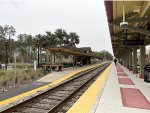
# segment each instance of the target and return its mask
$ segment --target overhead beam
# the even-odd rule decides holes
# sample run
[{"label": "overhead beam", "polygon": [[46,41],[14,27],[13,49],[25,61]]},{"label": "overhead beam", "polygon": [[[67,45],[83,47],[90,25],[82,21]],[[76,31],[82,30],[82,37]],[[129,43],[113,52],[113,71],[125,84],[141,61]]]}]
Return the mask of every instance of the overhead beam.
[{"label": "overhead beam", "polygon": [[[109,24],[113,24],[122,22],[123,21],[122,16],[110,22],[109,23]],[[137,14],[138,13],[133,12],[132,13],[126,14],[126,19],[127,19]]]},{"label": "overhead beam", "polygon": [[114,53],[114,56],[118,58],[118,57],[122,57],[121,56],[120,52],[118,55],[118,53]]},{"label": "overhead beam", "polygon": [[127,25],[127,29],[135,31],[145,35],[150,36],[150,31],[149,31],[145,29],[139,28],[129,25],[128,27]]},{"label": "overhead beam", "polygon": [[139,17],[143,17],[148,9],[149,9],[150,5],[150,1],[145,1],[143,5],[142,10],[141,10],[139,15],[141,16]]},{"label": "overhead beam", "polygon": [[115,49],[113,49],[114,54],[120,56],[124,53],[128,51],[128,50]]},{"label": "overhead beam", "polygon": [[114,50],[119,50],[124,51],[128,51],[128,49],[119,48],[115,46],[114,45]]},{"label": "overhead beam", "polygon": [[[139,18],[143,17],[150,6],[150,2],[149,1],[145,1],[139,14]],[[136,23],[135,26],[136,26],[140,23]]]},{"label": "overhead beam", "polygon": [[[150,20],[150,17],[144,18],[146,17],[143,17],[148,9],[150,5],[150,1],[145,1],[143,6],[139,14],[139,18],[129,18],[132,17],[138,14],[137,12],[133,12],[126,14],[126,16],[125,20],[128,22],[142,22],[148,20]],[[122,16],[116,19],[111,22],[110,23],[110,24],[114,24],[119,22],[119,23],[123,21]]]},{"label": "overhead beam", "polygon": [[117,34],[112,34],[111,36],[119,39],[124,40],[125,38],[126,37],[115,35]]},{"label": "overhead beam", "polygon": [[[126,35],[126,34],[126,33],[122,32],[117,32],[119,33],[112,34],[117,36],[122,35]],[[130,32],[129,34],[128,32],[127,35],[134,35],[136,32]]]},{"label": "overhead beam", "polygon": [[127,51],[131,49],[123,47],[113,46],[113,49],[116,50],[122,50]]},{"label": "overhead beam", "polygon": [[[139,18],[139,19],[134,18],[132,19],[129,18],[132,17],[138,13],[131,12],[133,13],[126,14],[126,20],[130,21],[131,19],[131,24],[133,20],[136,21],[142,21],[140,20],[144,21],[146,19],[148,20],[150,18],[142,18],[144,16],[150,5],[150,2],[149,1],[145,1],[141,11],[139,15],[140,15]],[[145,35],[150,36],[150,31],[144,30],[146,29],[139,28],[129,25],[127,28],[127,29],[135,31]],[[124,21],[122,19],[122,17],[120,17],[111,22],[109,22],[109,25],[113,25],[121,27],[120,26],[120,22]],[[139,24],[137,23],[135,26],[136,26]]]},{"label": "overhead beam", "polygon": [[121,45],[117,43],[112,42],[112,46],[114,47],[114,45],[118,45],[115,47],[118,47],[119,49],[119,47],[130,50],[131,49],[133,48],[131,47],[127,46],[129,47]]},{"label": "overhead beam", "polygon": [[121,53],[128,51],[129,51],[129,49],[121,48],[119,48],[115,46],[113,48],[114,52]]},{"label": "overhead beam", "polygon": [[112,41],[112,45],[118,45],[116,46],[128,49],[125,47],[121,44],[121,45],[117,43],[113,43]]},{"label": "overhead beam", "polygon": [[144,17],[140,18],[136,17],[137,18],[126,19],[127,22],[131,23],[138,22],[142,22],[150,20],[150,17],[146,17],[148,18]]},{"label": "overhead beam", "polygon": [[[127,33],[122,32],[118,32],[118,33],[111,34],[111,36],[122,40],[122,39],[126,39],[126,34]],[[128,33],[127,34],[129,36],[130,36],[130,39],[132,35],[134,37],[134,36],[139,34],[138,32],[130,32]],[[143,38],[147,35],[140,34],[140,39],[141,38]],[[134,38],[135,40],[136,38],[137,37]],[[149,36],[149,38],[150,38],[150,37]],[[128,37],[128,38],[129,38],[129,37]]]},{"label": "overhead beam", "polygon": [[[112,37],[115,37],[121,39],[126,39],[126,34],[126,33],[122,32],[123,33],[119,32],[117,33],[111,34]],[[129,32],[131,33],[127,33],[127,35],[129,35],[127,36],[132,35],[132,36],[138,33],[134,32]]]},{"label": "overhead beam", "polygon": [[[135,27],[131,25],[128,25],[126,28],[126,29],[138,32],[139,33],[149,36],[150,36],[150,31],[149,31],[145,29]],[[120,27],[121,29],[120,24],[121,23],[109,23],[110,25],[114,25]]]}]

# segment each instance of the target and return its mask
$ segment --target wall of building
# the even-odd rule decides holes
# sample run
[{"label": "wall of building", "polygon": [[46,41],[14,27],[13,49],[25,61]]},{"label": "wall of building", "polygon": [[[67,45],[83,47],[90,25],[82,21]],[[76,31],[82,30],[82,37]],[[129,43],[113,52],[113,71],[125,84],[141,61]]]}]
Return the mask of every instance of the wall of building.
[{"label": "wall of building", "polygon": [[[73,63],[73,55],[64,55],[56,54],[55,57],[55,62],[61,63],[59,62],[66,63]],[[51,57],[51,62],[54,62],[54,54],[52,54]]]}]

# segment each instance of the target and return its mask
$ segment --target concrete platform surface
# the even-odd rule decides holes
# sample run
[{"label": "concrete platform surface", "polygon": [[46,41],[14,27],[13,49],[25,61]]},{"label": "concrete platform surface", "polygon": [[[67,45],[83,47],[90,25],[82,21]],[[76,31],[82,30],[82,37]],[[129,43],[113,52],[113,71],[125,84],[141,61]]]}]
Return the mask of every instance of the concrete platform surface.
[{"label": "concrete platform surface", "polygon": [[90,65],[89,65],[81,67],[73,67],[75,68],[72,67],[68,68],[64,68],[63,71],[56,72],[56,71],[53,72],[38,80],[38,82],[49,82],[49,83],[54,81],[66,75],[67,75],[76,71],[82,70],[91,66],[94,66],[96,64],[92,65],[94,64]]},{"label": "concrete platform surface", "polygon": [[[97,97],[97,99],[95,103],[92,108],[91,113],[150,113],[150,83],[145,83],[144,80],[139,78],[134,75],[124,67],[120,65],[117,65],[117,68],[113,63],[113,65],[109,74],[109,76],[107,81],[105,85],[103,90]],[[125,81],[124,84],[119,84],[118,78],[129,78],[135,84],[127,84]],[[128,76],[118,76],[117,73],[125,73],[122,75],[126,74]],[[123,79],[121,80],[125,80],[127,79]],[[123,90],[123,93],[122,91],[120,90]],[[120,93],[122,92],[122,94]]]}]

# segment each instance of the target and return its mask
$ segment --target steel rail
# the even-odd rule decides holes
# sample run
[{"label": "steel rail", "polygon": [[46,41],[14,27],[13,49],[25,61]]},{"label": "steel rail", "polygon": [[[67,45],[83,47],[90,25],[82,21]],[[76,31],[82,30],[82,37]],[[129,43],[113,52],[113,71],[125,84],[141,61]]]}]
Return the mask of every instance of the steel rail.
[{"label": "steel rail", "polygon": [[[77,80],[81,77],[86,77],[82,75],[87,75],[89,74],[89,77],[90,75],[90,73],[94,72],[94,71],[98,69],[100,70],[95,73],[94,74],[94,75],[86,79],[88,79],[87,82],[85,78],[85,82],[86,83],[83,83],[76,89],[76,86],[75,89],[74,89],[74,85],[73,84],[72,91],[73,89],[75,90],[72,92],[64,98],[63,96],[63,99],[59,99],[61,100],[59,103],[59,101],[55,103],[54,101],[54,103],[55,105],[50,108],[45,110],[46,111],[42,113],[53,113],[57,112],[58,109],[63,106],[64,103],[68,101],[68,99],[69,99],[85,86],[87,83],[100,73],[109,65],[109,63],[105,63],[90,69],[83,72],[79,73],[65,81],[51,88],[47,91],[30,99],[18,104],[19,105],[16,105],[1,112],[2,113],[23,113],[20,111],[18,111],[22,109],[19,108],[23,108],[25,106],[28,108],[35,108],[29,105],[28,104],[30,103],[34,105],[34,100],[37,100],[37,102],[39,98],[45,97],[44,96],[49,94],[47,93],[51,93],[53,94],[53,92],[57,92],[56,93],[60,91],[59,88],[61,89],[64,84],[64,86],[65,88],[65,85],[70,84],[73,80]],[[54,95],[56,97],[59,95]],[[80,82],[83,82],[84,80],[84,78],[83,81]],[[75,83],[75,82],[74,82],[71,84]],[[76,84],[77,83],[79,82],[76,82]],[[51,96],[50,94],[49,96]],[[33,104],[32,102],[33,100]],[[43,105],[42,103],[41,105]],[[17,110],[18,108],[19,110]],[[62,91],[63,93],[63,90]]]}]

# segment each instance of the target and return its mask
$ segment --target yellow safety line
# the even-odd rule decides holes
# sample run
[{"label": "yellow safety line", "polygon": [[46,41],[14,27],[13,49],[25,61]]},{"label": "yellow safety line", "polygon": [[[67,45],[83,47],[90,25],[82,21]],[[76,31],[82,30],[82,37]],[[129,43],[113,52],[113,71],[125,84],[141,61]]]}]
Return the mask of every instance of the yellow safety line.
[{"label": "yellow safety line", "polygon": [[87,90],[76,102],[68,111],[67,113],[89,113],[91,108],[94,103],[94,102],[96,99],[99,93],[99,90],[100,92],[103,88],[104,84],[105,83],[107,78],[108,78],[108,74],[112,66],[112,64],[107,68],[105,70],[97,80],[90,86]]},{"label": "yellow safety line", "polygon": [[75,72],[69,74],[57,80],[56,80],[53,82],[47,85],[43,86],[40,87],[27,92],[21,94],[7,99],[2,101],[0,101],[0,106],[5,105],[9,103],[12,103],[23,98],[33,94],[34,93],[36,93],[40,91],[48,88],[61,82],[65,80],[78,73],[89,69],[95,67],[99,65],[98,63],[97,65],[86,68],[82,70],[79,70]]}]

